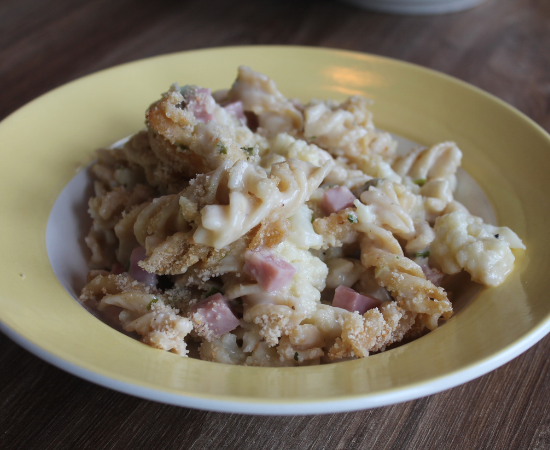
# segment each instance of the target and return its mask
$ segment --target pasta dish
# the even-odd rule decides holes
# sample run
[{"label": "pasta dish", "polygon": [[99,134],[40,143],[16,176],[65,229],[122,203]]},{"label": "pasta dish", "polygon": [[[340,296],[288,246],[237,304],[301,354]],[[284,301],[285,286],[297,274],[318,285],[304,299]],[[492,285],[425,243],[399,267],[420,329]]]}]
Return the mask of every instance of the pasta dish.
[{"label": "pasta dish", "polygon": [[499,286],[513,269],[515,251],[526,248],[510,228],[493,226],[474,216],[453,197],[462,154],[454,142],[445,142],[397,156],[395,139],[374,127],[368,100],[355,95],[341,103],[330,100],[312,100],[306,104],[285,97],[270,78],[241,66],[231,89],[215,92],[193,85],[173,86],[146,110],[146,127],[117,148],[97,150],[97,162],[91,167],[95,192],[88,205],[93,224],[85,240],[91,251],[90,270],[80,298],[150,346],[187,356],[193,346],[202,360],[253,366],[300,366],[361,358],[434,330],[454,314],[449,292],[444,289],[447,280],[465,270],[477,284]]}]

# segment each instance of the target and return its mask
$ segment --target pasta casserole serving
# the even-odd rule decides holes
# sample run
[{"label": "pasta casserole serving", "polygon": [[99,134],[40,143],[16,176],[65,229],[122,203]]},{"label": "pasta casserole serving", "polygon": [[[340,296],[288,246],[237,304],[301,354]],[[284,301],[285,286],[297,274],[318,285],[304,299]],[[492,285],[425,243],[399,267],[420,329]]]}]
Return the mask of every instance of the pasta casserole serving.
[{"label": "pasta casserole serving", "polygon": [[343,102],[313,100],[306,104],[284,97],[270,78],[242,66],[231,89],[213,92],[203,87],[174,85],[146,110],[146,127],[118,148],[97,150],[97,162],[91,166],[95,193],[88,203],[93,225],[85,241],[91,250],[90,271],[80,299],[100,311],[104,316],[148,345],[184,356],[194,352],[203,360],[254,366],[290,366],[326,363],[368,356],[401,341],[417,338],[443,324],[454,313],[449,294],[443,287],[452,276],[466,270],[473,281],[488,286],[500,285],[513,269],[515,250],[526,249],[516,234],[508,228],[486,224],[453,198],[462,153],[454,142],[443,142],[398,156],[392,135],[375,129],[366,99],[355,95]]}]

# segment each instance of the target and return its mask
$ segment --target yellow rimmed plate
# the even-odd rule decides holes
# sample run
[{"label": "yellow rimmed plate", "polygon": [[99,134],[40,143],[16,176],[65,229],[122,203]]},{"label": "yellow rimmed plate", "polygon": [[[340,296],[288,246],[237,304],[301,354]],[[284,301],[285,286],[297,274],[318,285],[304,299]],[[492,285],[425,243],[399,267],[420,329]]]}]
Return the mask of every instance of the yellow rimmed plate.
[{"label": "yellow rimmed plate", "polygon": [[[171,404],[220,411],[263,414],[299,414],[347,411],[391,404],[424,396],[461,384],[506,363],[541,339],[550,329],[550,305],[545,267],[550,245],[545,226],[550,220],[550,185],[546,179],[550,137],[544,130],[512,107],[481,90],[437,72],[390,59],[344,51],[295,47],[236,47],[178,53],[130,63],[87,76],[44,95],[12,114],[0,124],[1,212],[0,329],[25,348],[49,362],[82,378],[126,393]],[[292,368],[236,367],[184,358],[148,347],[103,324],[83,308],[57,278],[49,259],[46,239],[48,219],[56,198],[71,179],[93,158],[93,149],[108,145],[142,128],[145,108],[173,83],[196,84],[217,89],[230,86],[241,63],[275,78],[280,90],[288,97],[342,99],[355,93],[374,99],[373,110],[376,126],[425,145],[454,139],[464,153],[463,166],[483,189],[493,206],[499,225],[509,226],[525,241],[527,252],[519,253],[513,274],[499,288],[486,289],[441,328],[416,341],[390,351],[359,360],[323,366]],[[47,244],[56,248],[78,239],[73,229],[64,229],[61,215],[56,222],[58,239]]]}]

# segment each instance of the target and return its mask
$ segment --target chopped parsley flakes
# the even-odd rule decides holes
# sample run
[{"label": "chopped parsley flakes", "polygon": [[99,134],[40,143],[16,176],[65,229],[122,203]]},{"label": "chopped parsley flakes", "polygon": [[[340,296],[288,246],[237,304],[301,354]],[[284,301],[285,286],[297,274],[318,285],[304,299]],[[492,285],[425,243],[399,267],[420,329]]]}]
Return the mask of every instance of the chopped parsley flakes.
[{"label": "chopped parsley flakes", "polygon": [[223,293],[220,290],[214,287],[211,287],[207,293],[206,292],[205,298],[207,298],[218,293]]},{"label": "chopped parsley flakes", "polygon": [[417,179],[413,181],[413,183],[419,186],[423,186],[426,182],[427,180],[424,178],[420,178],[422,179]]},{"label": "chopped parsley flakes", "polygon": [[423,252],[418,252],[414,253],[414,257],[428,257],[430,255],[430,251],[425,251]]},{"label": "chopped parsley flakes", "polygon": [[252,147],[241,147],[241,151],[242,150],[249,156],[253,156],[254,152],[254,148]]},{"label": "chopped parsley flakes", "polygon": [[191,89],[192,86],[190,85],[186,85],[181,87],[180,86],[179,90],[182,95],[185,96],[187,92]]},{"label": "chopped parsley flakes", "polygon": [[153,304],[158,302],[158,298],[157,297],[153,297],[153,298],[149,303],[147,307],[147,310],[151,310],[151,308]]},{"label": "chopped parsley flakes", "polygon": [[347,217],[349,222],[353,224],[358,223],[358,219],[357,218],[353,213],[349,213]]},{"label": "chopped parsley flakes", "polygon": [[227,154],[227,148],[225,146],[222,142],[218,142],[216,146],[220,154]]}]

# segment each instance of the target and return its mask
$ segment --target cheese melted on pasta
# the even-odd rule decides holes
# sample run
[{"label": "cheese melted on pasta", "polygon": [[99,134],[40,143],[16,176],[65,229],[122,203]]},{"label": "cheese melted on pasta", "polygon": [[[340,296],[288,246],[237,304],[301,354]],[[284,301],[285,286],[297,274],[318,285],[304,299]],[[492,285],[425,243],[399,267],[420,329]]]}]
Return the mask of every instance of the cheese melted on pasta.
[{"label": "cheese melted on pasta", "polygon": [[135,134],[120,148],[97,150],[97,162],[90,168],[95,179],[95,193],[88,206],[94,223],[85,241],[92,252],[88,282],[80,297],[119,323],[126,331],[137,333],[146,344],[184,356],[189,353],[188,344],[197,343],[201,359],[225,363],[264,366],[311,365],[368,356],[402,340],[416,338],[444,323],[454,313],[444,286],[448,277],[466,270],[474,281],[491,287],[500,284],[513,269],[514,250],[525,248],[514,231],[485,223],[452,198],[462,155],[455,143],[445,141],[430,148],[418,148],[401,157],[396,156],[396,143],[389,134],[375,129],[366,99],[354,95],[342,103],[313,100],[306,104],[283,97],[271,79],[242,66],[231,89],[212,93],[207,88],[175,85],[146,111],[146,129]]}]

